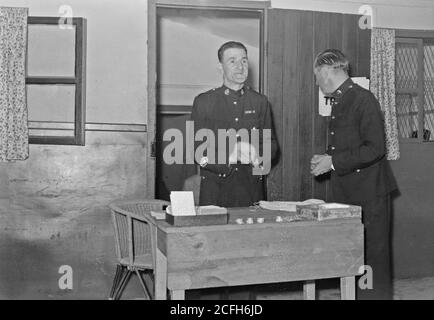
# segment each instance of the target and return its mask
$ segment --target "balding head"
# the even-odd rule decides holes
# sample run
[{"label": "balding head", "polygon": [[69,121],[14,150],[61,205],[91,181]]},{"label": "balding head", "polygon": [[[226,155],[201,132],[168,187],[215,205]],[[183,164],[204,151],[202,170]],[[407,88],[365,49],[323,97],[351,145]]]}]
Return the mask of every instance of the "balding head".
[{"label": "balding head", "polygon": [[348,78],[349,66],[349,62],[345,55],[340,51],[336,49],[328,49],[318,54],[314,61],[314,73],[316,77],[316,81],[317,85],[321,88],[322,92],[327,95],[332,93]]},{"label": "balding head", "polygon": [[328,66],[334,69],[338,70],[342,70],[348,74],[349,72],[349,62],[347,58],[340,50],[336,49],[327,49],[316,56],[314,63],[314,68],[318,68],[322,66]]}]

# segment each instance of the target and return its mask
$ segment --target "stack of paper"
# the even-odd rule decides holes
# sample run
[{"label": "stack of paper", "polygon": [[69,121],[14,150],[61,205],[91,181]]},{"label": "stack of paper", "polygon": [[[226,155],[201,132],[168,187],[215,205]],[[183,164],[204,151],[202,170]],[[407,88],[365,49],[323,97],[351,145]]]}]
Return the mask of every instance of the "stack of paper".
[{"label": "stack of paper", "polygon": [[315,199],[310,199],[302,202],[282,201],[261,201],[259,202],[259,206],[264,209],[271,210],[278,210],[283,211],[296,212],[296,206],[299,205],[321,204],[325,203],[323,200]]},{"label": "stack of paper", "polygon": [[200,215],[208,215],[223,214],[227,214],[227,208],[211,205],[208,206],[201,206],[197,208],[197,214]]},{"label": "stack of paper", "polygon": [[166,216],[166,212],[162,211],[155,211],[151,210],[151,216],[155,218],[157,220],[164,220]]}]

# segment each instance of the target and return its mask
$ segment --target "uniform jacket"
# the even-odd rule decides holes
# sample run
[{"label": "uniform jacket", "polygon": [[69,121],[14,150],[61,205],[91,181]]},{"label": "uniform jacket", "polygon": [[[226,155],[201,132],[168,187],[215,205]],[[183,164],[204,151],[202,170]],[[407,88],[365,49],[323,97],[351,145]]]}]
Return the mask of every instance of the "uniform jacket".
[{"label": "uniform jacket", "polygon": [[356,84],[351,79],[347,79],[333,94],[332,112],[329,124],[329,134],[328,138],[329,144],[327,153],[332,156],[332,162],[335,169],[331,175],[331,185],[334,201],[358,205],[366,201],[373,200],[375,197],[385,195],[396,189],[396,183],[386,156],[384,125],[383,114],[376,98],[372,93]]},{"label": "uniform jacket", "polygon": [[[238,132],[242,128],[247,129],[251,134],[252,130],[272,129],[271,158],[275,157],[277,150],[277,144],[272,126],[272,120],[270,106],[266,97],[247,87],[236,92],[223,86],[198,95],[194,101],[191,119],[194,123],[195,132],[203,128],[213,130],[215,137],[215,163],[210,163],[200,169],[201,179],[200,205],[206,205],[211,204],[229,207],[249,206],[265,197],[264,190],[264,180],[263,176],[252,175],[252,166],[240,164],[227,165],[230,151],[227,143],[225,164],[218,164],[219,155],[218,142],[218,129],[226,130],[233,129]],[[261,143],[259,152],[262,156],[262,139]],[[196,148],[203,142],[196,143]],[[259,135],[262,138],[262,130]],[[213,155],[207,155],[211,159]]]}]

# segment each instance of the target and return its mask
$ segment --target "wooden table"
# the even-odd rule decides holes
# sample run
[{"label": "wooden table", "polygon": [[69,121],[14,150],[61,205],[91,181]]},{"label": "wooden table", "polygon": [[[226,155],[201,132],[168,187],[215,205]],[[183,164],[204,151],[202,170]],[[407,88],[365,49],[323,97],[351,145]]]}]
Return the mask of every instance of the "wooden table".
[{"label": "wooden table", "polygon": [[[359,218],[341,219],[322,221],[275,222],[276,215],[282,216],[282,212],[248,208],[229,210],[230,220],[227,225],[174,227],[162,220],[151,220],[155,251],[155,299],[167,299],[167,290],[169,290],[170,298],[176,300],[185,300],[185,290],[205,288],[300,281],[304,281],[304,299],[315,299],[315,279],[341,278],[341,299],[355,299],[355,277],[364,263],[363,246],[363,226]],[[246,224],[240,225],[235,223],[236,218],[250,218],[265,217],[265,223]]]}]

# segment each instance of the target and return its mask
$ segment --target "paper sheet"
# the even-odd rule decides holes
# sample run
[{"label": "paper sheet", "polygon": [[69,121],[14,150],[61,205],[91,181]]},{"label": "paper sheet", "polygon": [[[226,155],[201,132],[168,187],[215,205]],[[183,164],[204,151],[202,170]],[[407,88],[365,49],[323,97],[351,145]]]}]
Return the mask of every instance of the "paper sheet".
[{"label": "paper sheet", "polygon": [[170,195],[171,205],[171,214],[174,216],[192,216],[196,215],[194,200],[194,196],[192,191],[172,191]]},{"label": "paper sheet", "polygon": [[348,205],[336,203],[327,203],[329,204],[325,204],[321,205],[321,208],[328,209],[340,209],[349,208],[350,206]]},{"label": "paper sheet", "polygon": [[310,199],[302,202],[286,201],[261,201],[259,202],[259,206],[264,209],[273,210],[287,211],[292,212],[296,212],[296,206],[299,205],[317,204],[321,204],[326,203],[322,200],[316,199]]}]

